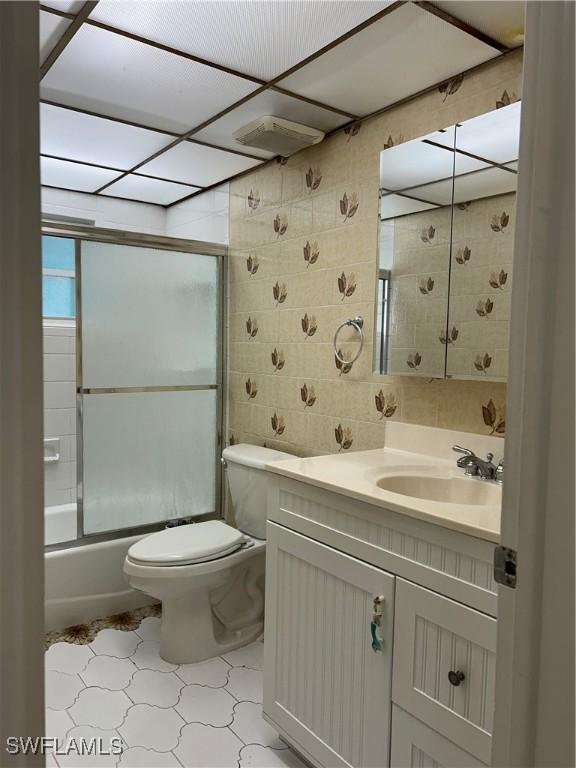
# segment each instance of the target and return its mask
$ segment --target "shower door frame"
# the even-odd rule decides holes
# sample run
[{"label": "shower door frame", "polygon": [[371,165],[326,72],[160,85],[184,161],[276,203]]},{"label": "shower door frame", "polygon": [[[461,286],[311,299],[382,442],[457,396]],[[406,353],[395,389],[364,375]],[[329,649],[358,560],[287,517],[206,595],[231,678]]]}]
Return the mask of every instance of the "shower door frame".
[{"label": "shower door frame", "polygon": [[194,521],[223,518],[224,480],[220,455],[224,443],[225,411],[227,376],[226,332],[227,326],[226,283],[228,246],[209,242],[175,238],[167,236],[79,225],[49,222],[42,222],[42,235],[75,239],[75,265],[76,409],[77,538],[73,540],[44,546],[46,552],[60,550],[153,532],[162,529],[166,523],[166,519],[154,523],[116,529],[96,534],[84,534],[83,451],[83,395],[95,393],[94,388],[84,388],[82,377],[82,332],[81,241],[86,241],[174,251],[217,258],[217,346],[216,383],[211,385],[189,385],[107,388],[97,388],[97,392],[102,394],[168,391],[216,390],[215,483],[215,510],[193,517]]}]

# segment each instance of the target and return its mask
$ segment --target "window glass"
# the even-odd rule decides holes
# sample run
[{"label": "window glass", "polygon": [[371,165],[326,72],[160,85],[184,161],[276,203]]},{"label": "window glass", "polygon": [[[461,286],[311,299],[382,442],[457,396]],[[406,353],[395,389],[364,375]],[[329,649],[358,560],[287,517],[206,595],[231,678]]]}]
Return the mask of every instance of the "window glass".
[{"label": "window glass", "polygon": [[43,316],[53,318],[75,318],[75,241],[72,239],[48,236],[42,236],[42,280]]}]

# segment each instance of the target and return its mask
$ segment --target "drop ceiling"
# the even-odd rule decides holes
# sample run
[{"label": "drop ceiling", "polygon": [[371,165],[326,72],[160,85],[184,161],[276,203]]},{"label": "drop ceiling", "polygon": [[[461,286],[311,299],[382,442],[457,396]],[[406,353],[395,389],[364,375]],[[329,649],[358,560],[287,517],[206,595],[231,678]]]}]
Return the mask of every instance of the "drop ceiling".
[{"label": "drop ceiling", "polygon": [[46,186],[170,206],[213,187],[272,158],[271,153],[244,147],[233,140],[233,131],[261,115],[271,114],[311,126],[329,133],[502,54],[522,43],[524,3],[513,0],[436,2],[407,2],[387,0],[167,0],[160,2],[134,2],[130,0],[48,0],[40,5],[41,117],[42,183]]}]

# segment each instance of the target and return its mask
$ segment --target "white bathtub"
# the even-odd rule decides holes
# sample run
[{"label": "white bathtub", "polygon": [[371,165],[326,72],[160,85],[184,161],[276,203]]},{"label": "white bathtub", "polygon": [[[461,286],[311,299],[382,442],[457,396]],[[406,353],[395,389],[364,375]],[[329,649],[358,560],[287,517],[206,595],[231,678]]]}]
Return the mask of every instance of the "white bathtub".
[{"label": "white bathtub", "polygon": [[77,508],[75,503],[45,507],[45,545],[48,545],[75,540],[77,537]]},{"label": "white bathtub", "polygon": [[[98,543],[83,545],[45,553],[45,622],[46,630],[60,629],[75,624],[83,623],[154,603],[154,599],[128,587],[123,574],[123,564],[128,548],[142,536],[135,536]],[[69,541],[76,537],[76,504],[46,508],[46,543]]]}]

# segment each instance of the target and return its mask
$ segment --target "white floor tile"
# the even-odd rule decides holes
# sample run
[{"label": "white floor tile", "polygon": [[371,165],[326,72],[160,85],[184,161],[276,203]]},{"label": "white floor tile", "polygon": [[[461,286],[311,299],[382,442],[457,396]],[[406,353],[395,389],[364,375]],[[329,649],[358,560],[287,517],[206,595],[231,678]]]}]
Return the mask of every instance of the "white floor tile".
[{"label": "white floor tile", "polygon": [[233,708],[236,701],[224,688],[214,688],[192,685],[184,688],[181,693],[180,700],[174,709],[189,723],[195,722],[218,727],[223,727],[231,724],[233,720]]},{"label": "white floor tile", "polygon": [[92,742],[100,754],[79,754],[71,750],[67,755],[57,753],[56,757],[60,768],[113,768],[120,758],[120,754],[102,754],[106,751],[111,753],[113,746],[112,738],[120,739],[118,732],[114,730],[104,730],[88,726],[79,726],[68,732],[68,739],[73,741],[80,748],[82,744],[90,745],[91,738],[96,741]]},{"label": "white floor tile", "polygon": [[46,709],[46,715],[45,728],[47,737],[58,739],[59,744],[65,739],[68,731],[76,726],[66,710],[58,710]]},{"label": "white floor tile", "polygon": [[85,688],[84,684],[78,675],[72,674],[68,674],[52,671],[47,671],[45,678],[45,690],[46,706],[51,709],[62,710],[67,708],[73,705],[80,692]]},{"label": "white floor tile", "polygon": [[263,653],[264,645],[262,641],[258,641],[232,651],[222,656],[231,665],[237,667],[247,667],[252,669],[263,670]]},{"label": "white floor tile", "polygon": [[257,703],[262,703],[263,687],[263,680],[262,672],[244,667],[235,667],[229,671],[229,680],[226,688],[234,697],[240,701],[251,701]]},{"label": "white floor tile", "polygon": [[196,684],[214,687],[222,687],[227,683],[230,666],[221,658],[217,657],[205,661],[192,664],[183,664],[178,668],[177,673],[182,680],[188,684]]},{"label": "white floor tile", "polygon": [[159,654],[159,644],[153,641],[144,641],[138,647],[131,660],[141,669],[149,669],[166,672],[176,670],[178,665],[172,664],[162,659]]},{"label": "white floor tile", "polygon": [[143,639],[133,631],[125,631],[113,629],[104,629],[99,631],[95,639],[89,646],[95,654],[114,656],[120,658],[125,658],[131,656]]},{"label": "white floor tile", "polygon": [[94,657],[89,645],[79,645],[63,642],[59,642],[50,646],[45,655],[45,666],[46,670],[56,671],[71,674],[76,674],[82,671],[86,666],[89,660]]},{"label": "white floor tile", "polygon": [[118,729],[121,735],[129,746],[140,746],[162,752],[166,752],[172,750],[177,746],[181,729],[185,722],[174,709],[164,709],[143,704],[138,704],[131,707],[122,726]]},{"label": "white floor tile", "polygon": [[230,728],[241,740],[247,744],[255,744],[276,749],[283,749],[287,747],[280,739],[277,733],[269,724],[265,722],[262,716],[262,705],[246,701],[236,704],[234,711],[234,720]]},{"label": "white floor tile", "polygon": [[77,725],[85,725],[103,729],[115,729],[124,721],[127,710],[133,704],[123,691],[111,691],[95,687],[87,688],[81,692],[75,704],[69,708],[69,714]]},{"label": "white floor tile", "polygon": [[133,677],[131,682],[125,691],[131,700],[135,703],[145,703],[161,707],[172,707],[177,703],[182,689],[185,684],[174,672],[160,672],[153,670],[138,670]]},{"label": "white floor tile", "polygon": [[144,640],[153,640],[159,642],[160,638],[160,634],[161,618],[149,617],[145,619],[144,618],[135,632]]},{"label": "white floor tile", "polygon": [[80,676],[87,686],[96,686],[110,690],[120,690],[126,688],[129,684],[133,676],[138,670],[136,666],[128,659],[112,657],[113,656],[94,656],[89,662],[85,669]]},{"label": "white floor tile", "polygon": [[126,750],[118,763],[118,768],[181,768],[181,765],[176,758],[171,752],[160,752],[146,749],[142,747],[134,747]]},{"label": "white floor tile", "polygon": [[233,768],[237,765],[239,752],[243,745],[241,741],[227,728],[215,728],[200,724],[189,724],[182,731],[179,745],[173,752],[184,767],[189,768]]},{"label": "white floor tile", "polygon": [[306,768],[306,766],[290,749],[276,750],[258,745],[246,745],[241,751],[239,765],[243,768]]},{"label": "white floor tile", "polygon": [[58,768],[58,765],[52,753],[47,753],[46,756],[46,768]]}]

